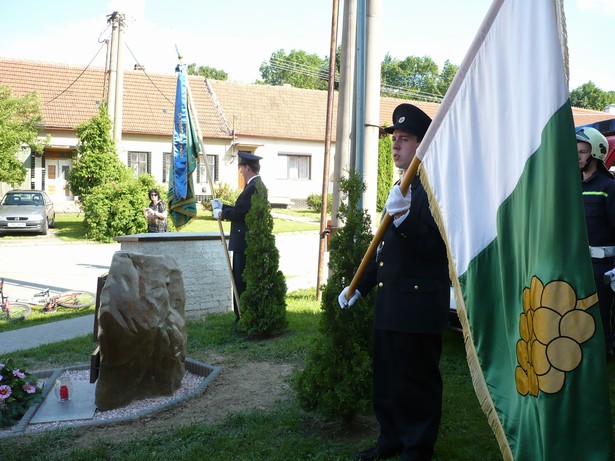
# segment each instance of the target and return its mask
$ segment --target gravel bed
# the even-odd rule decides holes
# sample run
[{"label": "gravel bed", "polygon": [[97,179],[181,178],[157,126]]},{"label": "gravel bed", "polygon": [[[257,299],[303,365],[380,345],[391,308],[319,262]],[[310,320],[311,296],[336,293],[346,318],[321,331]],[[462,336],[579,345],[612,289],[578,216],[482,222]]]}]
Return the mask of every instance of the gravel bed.
[{"label": "gravel bed", "polygon": [[[89,419],[33,424],[29,424],[25,421],[15,426],[0,429],[0,438],[15,435],[19,433],[28,433],[41,432],[58,428],[67,427],[113,424],[118,422],[134,420],[149,414],[167,408],[195,395],[202,393],[211,380],[217,376],[219,369],[200,362],[190,361],[187,365],[196,371],[205,375],[196,374],[186,370],[180,388],[171,396],[165,396],[136,400],[124,407],[106,411],[95,410],[93,418]],[[89,369],[68,369],[59,374],[55,374],[48,378],[39,378],[38,386],[43,388],[43,396],[47,395],[51,389],[46,385],[48,380],[50,388],[58,376],[68,377],[73,383],[80,381],[89,383]]]}]

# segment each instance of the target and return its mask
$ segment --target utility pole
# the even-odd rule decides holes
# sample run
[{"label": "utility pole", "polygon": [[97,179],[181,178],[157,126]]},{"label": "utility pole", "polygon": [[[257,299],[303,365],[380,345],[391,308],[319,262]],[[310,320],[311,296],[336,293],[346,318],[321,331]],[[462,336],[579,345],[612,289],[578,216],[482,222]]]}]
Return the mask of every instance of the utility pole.
[{"label": "utility pole", "polygon": [[321,294],[320,287],[322,283],[324,266],[324,260],[327,217],[327,207],[329,182],[331,138],[333,115],[334,87],[335,81],[336,59],[337,31],[339,8],[338,0],[333,0],[331,28],[329,69],[328,80],[327,107],[326,117],[325,140],[322,193],[319,248],[319,252],[317,278],[317,299],[321,300]]},{"label": "utility pole", "polygon": [[117,12],[114,12],[107,17],[107,21],[112,24],[111,48],[109,55],[109,78],[108,111],[108,115],[112,123],[112,137],[119,150],[122,137],[123,79],[124,74],[123,65],[122,53],[123,31],[125,15]]},{"label": "utility pole", "polygon": [[380,128],[380,88],[381,64],[382,58],[380,48],[380,30],[381,0],[371,0],[367,2],[366,17],[365,64],[365,87],[364,131],[363,152],[358,152],[363,158],[363,177],[366,187],[362,197],[363,209],[369,212],[374,229],[378,228],[378,221],[379,217],[376,210],[377,200],[378,154],[378,143]]},{"label": "utility pole", "polygon": [[334,161],[334,176],[331,217],[332,217],[331,231],[332,235],[339,226],[337,215],[341,199],[338,178],[346,175],[350,168],[350,153],[354,151],[353,130],[354,97],[354,87],[357,9],[357,0],[345,0],[344,3],[340,69],[337,114],[337,124]]}]

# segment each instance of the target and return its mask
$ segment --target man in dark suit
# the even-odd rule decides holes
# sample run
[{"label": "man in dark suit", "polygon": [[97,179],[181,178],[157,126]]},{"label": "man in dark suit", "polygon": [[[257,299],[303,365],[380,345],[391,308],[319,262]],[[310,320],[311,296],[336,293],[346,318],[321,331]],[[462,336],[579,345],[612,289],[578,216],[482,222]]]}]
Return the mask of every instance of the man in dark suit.
[{"label": "man in dark suit", "polygon": [[[442,347],[442,334],[448,324],[449,294],[449,278],[447,256],[445,245],[430,211],[425,190],[417,176],[404,196],[398,184],[393,186],[385,206],[392,219],[373,259],[361,276],[355,291],[347,301],[348,286],[339,295],[340,308],[351,307],[361,295],[378,286],[374,318],[373,393],[374,411],[380,426],[380,433],[376,445],[355,455],[359,460],[387,459],[400,454],[403,461],[426,461],[432,458],[441,416],[442,386],[439,364]],[[395,166],[405,172],[432,120],[422,110],[410,104],[402,104],[394,110],[393,125],[385,129],[392,137],[392,153]]]},{"label": "man in dark suit", "polygon": [[[245,187],[235,202],[234,206],[225,205],[218,199],[211,200],[214,218],[231,221],[231,230],[229,242],[229,251],[233,251],[233,257],[232,261],[234,282],[239,296],[246,290],[246,284],[242,275],[246,265],[246,258],[245,254],[246,246],[246,234],[248,230],[245,219],[250,209],[252,196],[256,191],[256,183],[262,180],[259,175],[260,169],[260,165],[259,160],[263,157],[241,152],[238,155],[238,166],[246,183]],[[234,298],[234,310],[237,322],[240,318],[240,314],[238,306],[238,300]]]}]

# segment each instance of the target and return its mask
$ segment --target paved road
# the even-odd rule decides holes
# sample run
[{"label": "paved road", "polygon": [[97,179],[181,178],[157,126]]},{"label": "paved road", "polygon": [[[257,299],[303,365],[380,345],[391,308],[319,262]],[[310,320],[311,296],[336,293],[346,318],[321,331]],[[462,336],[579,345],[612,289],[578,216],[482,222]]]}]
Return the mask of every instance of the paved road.
[{"label": "paved road", "polygon": [[[57,238],[52,229],[48,236],[25,236],[17,238],[0,237],[0,259],[1,263],[0,276],[5,279],[4,293],[12,298],[27,298],[47,287],[56,292],[78,289],[96,292],[97,277],[107,273],[114,253],[120,250],[120,244],[72,243],[64,242]],[[276,243],[280,252],[280,268],[286,276],[289,290],[316,286],[316,278],[318,266],[318,232],[282,233],[276,236]]]}]

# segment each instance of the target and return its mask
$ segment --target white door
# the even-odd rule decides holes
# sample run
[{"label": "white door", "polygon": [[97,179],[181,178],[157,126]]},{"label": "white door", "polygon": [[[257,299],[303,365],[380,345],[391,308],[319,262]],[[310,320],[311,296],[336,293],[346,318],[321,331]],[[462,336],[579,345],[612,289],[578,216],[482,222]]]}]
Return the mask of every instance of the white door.
[{"label": "white door", "polygon": [[48,160],[46,163],[46,190],[52,201],[57,202],[73,200],[73,196],[68,186],[67,177],[71,167],[71,160],[59,159],[57,160]]}]

